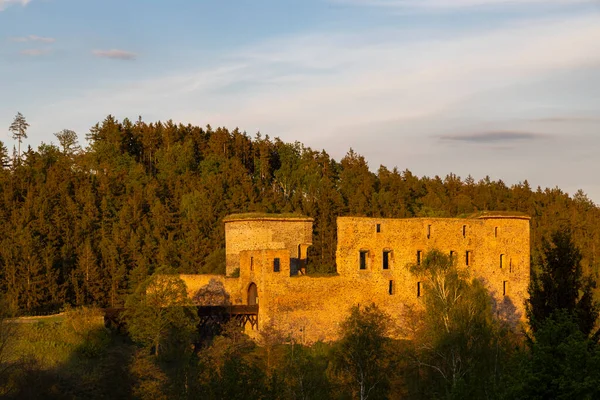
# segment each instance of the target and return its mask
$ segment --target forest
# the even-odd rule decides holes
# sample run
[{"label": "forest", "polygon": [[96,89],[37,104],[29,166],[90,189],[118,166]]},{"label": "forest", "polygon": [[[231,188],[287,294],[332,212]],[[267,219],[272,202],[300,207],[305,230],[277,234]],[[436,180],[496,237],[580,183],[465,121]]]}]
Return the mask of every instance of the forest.
[{"label": "forest", "polygon": [[338,341],[309,343],[277,329],[277,325],[263,325],[253,340],[232,319],[211,337],[200,337],[196,309],[187,295],[185,284],[177,274],[150,276],[127,297],[123,329],[107,329],[102,322],[102,310],[86,307],[72,308],[58,316],[42,320],[0,318],[0,397],[11,399],[137,399],[280,400],[313,399],[318,400],[457,399],[596,399],[600,394],[600,355],[598,321],[599,309],[592,292],[595,282],[582,271],[580,254],[568,231],[557,231],[544,241],[539,272],[533,275],[526,304],[527,324],[515,329],[509,321],[495,312],[484,284],[458,268],[454,257],[436,250],[428,252],[421,263],[409,266],[410,272],[425,277],[425,294],[422,305],[406,316],[408,324],[399,332],[391,317],[373,304],[351,307],[341,326]]},{"label": "forest", "polygon": [[247,212],[296,213],[315,218],[313,244],[309,251],[308,273],[335,274],[336,217],[346,215],[405,218],[424,216],[455,217],[485,210],[522,212],[532,217],[532,253],[534,260],[539,257],[542,240],[555,230],[570,228],[575,244],[582,250],[584,271],[597,277],[600,262],[595,245],[600,241],[600,209],[581,191],[570,196],[557,188],[531,188],[527,181],[509,186],[500,180],[464,178],[449,174],[445,177],[417,177],[408,170],[401,171],[381,166],[373,173],[366,160],[352,149],[338,162],[323,151],[312,150],[299,142],[287,143],[257,133],[253,139],[240,130],[175,124],[171,122],[118,121],[111,116],[92,127],[86,137],[89,146],[80,148],[76,132],[65,130],[56,134],[56,144],[41,143],[37,148],[20,149],[20,144],[28,124],[20,113],[22,119],[11,126],[18,149],[10,156],[5,143],[0,148],[0,216],[2,220],[0,239],[0,287],[12,315],[32,314],[57,310],[65,305],[111,307],[123,306],[126,295],[157,269],[165,267],[180,273],[224,273],[224,227],[222,221],[227,214]]},{"label": "forest", "polygon": [[[12,156],[3,142],[0,147],[0,212],[3,220],[0,253],[0,397],[13,398],[350,399],[484,399],[599,398],[600,358],[596,290],[599,268],[595,245],[600,237],[600,210],[581,190],[571,196],[557,188],[531,188],[527,181],[511,185],[485,178],[476,182],[471,176],[422,177],[381,166],[373,173],[364,157],[351,150],[338,162],[322,151],[256,134],[253,138],[236,129],[200,127],[169,122],[119,121],[110,116],[91,128],[83,149],[75,132],[66,129],[55,134],[56,143],[20,148],[29,125],[20,113],[10,128],[15,140]],[[374,304],[352,308],[341,328],[339,341],[331,343],[298,343],[273,327],[262,327],[258,341],[250,340],[236,325],[227,325],[210,341],[198,342],[197,319],[177,273],[224,273],[224,217],[232,213],[261,212],[302,214],[315,218],[313,241],[307,269],[309,274],[335,274],[336,216],[350,215],[403,218],[424,216],[459,217],[486,210],[523,212],[532,217],[532,278],[527,305],[527,325],[515,330],[493,312],[488,293],[480,282],[459,272],[450,257],[432,250],[412,272],[428,276],[427,293],[455,292],[455,297],[425,296],[424,310],[416,310],[409,340],[393,339],[391,319]],[[127,333],[104,328],[100,308],[126,306]],[[24,316],[63,313],[38,320]]]}]

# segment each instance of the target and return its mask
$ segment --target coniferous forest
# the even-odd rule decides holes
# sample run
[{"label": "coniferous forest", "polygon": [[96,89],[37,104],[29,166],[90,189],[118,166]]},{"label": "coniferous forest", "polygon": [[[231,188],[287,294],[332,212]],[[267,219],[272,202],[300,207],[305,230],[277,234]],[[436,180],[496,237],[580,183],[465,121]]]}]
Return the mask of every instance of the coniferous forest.
[{"label": "coniferous forest", "polygon": [[[253,138],[237,129],[185,126],[170,122],[118,121],[110,116],[90,129],[84,149],[73,131],[65,130],[55,134],[57,144],[40,144],[37,149],[20,147],[28,126],[23,116],[10,126],[16,142],[11,157],[5,144],[0,145],[0,211],[3,223],[0,250],[0,396],[11,398],[369,399],[405,398],[428,399],[599,398],[600,388],[600,353],[595,281],[599,271],[600,209],[581,191],[571,196],[558,189],[531,188],[527,181],[510,186],[501,181],[456,176],[424,177],[382,166],[373,173],[364,158],[351,149],[342,160],[333,160],[326,152],[256,134]],[[413,272],[429,277],[426,293],[449,290],[458,295],[450,303],[442,296],[425,296],[424,309],[416,312],[410,340],[392,340],[390,318],[373,304],[353,308],[342,326],[338,343],[300,344],[272,327],[262,327],[258,341],[252,341],[231,324],[208,342],[199,343],[194,313],[176,273],[224,273],[224,217],[233,213],[258,212],[303,214],[315,218],[313,244],[309,252],[308,274],[335,274],[336,217],[346,215],[405,218],[425,216],[448,217],[466,216],[486,210],[522,212],[532,217],[532,279],[526,304],[528,326],[516,331],[495,314],[482,283],[458,273],[451,258],[433,250]],[[98,307],[124,307],[128,338],[93,322],[100,319]],[[65,309],[60,322],[16,323],[10,317],[52,313]],[[168,278],[168,291],[152,279],[156,270]]]},{"label": "coniferous forest", "polygon": [[560,228],[571,228],[576,246],[582,249],[584,266],[589,273],[597,274],[599,265],[600,210],[582,191],[570,196],[559,189],[532,188],[526,180],[510,187],[501,181],[465,179],[452,174],[442,177],[417,177],[408,170],[401,171],[381,166],[373,174],[364,158],[351,149],[339,162],[325,152],[309,149],[299,142],[287,143],[258,134],[253,138],[237,129],[185,126],[168,122],[118,121],[110,115],[86,134],[90,146],[81,151],[74,132],[66,130],[52,138],[57,145],[41,143],[36,150],[30,147],[10,158],[5,144],[0,152],[3,166],[0,172],[0,214],[3,220],[0,251],[0,286],[13,313],[28,313],[70,305],[120,306],[133,288],[158,268],[167,267],[181,273],[224,273],[224,230],[222,220],[228,214],[245,212],[298,213],[315,218],[313,245],[310,251],[309,273],[335,273],[336,217],[346,215],[403,218],[425,216],[454,217],[484,210],[523,212],[532,217],[532,255],[537,258],[543,237]]}]

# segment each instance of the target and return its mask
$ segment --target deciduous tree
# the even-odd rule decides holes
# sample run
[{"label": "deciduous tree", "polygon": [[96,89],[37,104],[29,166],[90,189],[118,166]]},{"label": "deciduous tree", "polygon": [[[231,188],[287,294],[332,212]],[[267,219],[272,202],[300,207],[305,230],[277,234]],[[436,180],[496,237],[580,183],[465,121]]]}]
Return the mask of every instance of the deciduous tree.
[{"label": "deciduous tree", "polygon": [[67,129],[63,129],[63,130],[54,134],[58,140],[63,152],[63,154],[68,155],[75,153],[80,150],[80,145],[79,147],[77,135],[75,131]]},{"label": "deciduous tree", "polygon": [[158,271],[139,286],[133,294],[127,299],[125,316],[129,332],[133,339],[143,345],[153,349],[154,354],[159,356],[166,350],[184,350],[189,347],[196,328],[197,320],[197,315],[188,298],[185,284],[177,275],[165,274]]},{"label": "deciduous tree", "polygon": [[335,367],[343,381],[349,385],[355,397],[362,400],[373,399],[386,399],[389,387],[390,357],[390,341],[388,334],[390,327],[390,318],[374,304],[365,307],[355,306],[351,309],[350,315],[341,325],[341,336],[335,356]]}]

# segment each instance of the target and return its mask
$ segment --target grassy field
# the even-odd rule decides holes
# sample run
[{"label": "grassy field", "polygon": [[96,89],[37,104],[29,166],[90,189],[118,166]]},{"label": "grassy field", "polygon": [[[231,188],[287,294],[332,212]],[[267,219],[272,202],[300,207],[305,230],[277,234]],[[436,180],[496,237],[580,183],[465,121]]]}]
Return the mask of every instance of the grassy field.
[{"label": "grassy field", "polygon": [[88,309],[80,309],[49,317],[28,317],[3,321],[6,343],[2,350],[0,385],[0,398],[53,398],[62,399],[87,398],[129,398],[128,388],[130,387],[128,366],[135,350],[134,346],[124,337],[119,336],[104,328],[102,316],[98,310]]}]

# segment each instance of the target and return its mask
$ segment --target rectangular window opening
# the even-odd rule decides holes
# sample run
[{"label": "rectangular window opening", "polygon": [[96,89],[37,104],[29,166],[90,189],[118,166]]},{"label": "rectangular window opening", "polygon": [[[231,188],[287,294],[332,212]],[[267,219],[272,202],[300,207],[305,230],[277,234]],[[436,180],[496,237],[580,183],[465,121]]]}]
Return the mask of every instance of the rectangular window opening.
[{"label": "rectangular window opening", "polygon": [[250,257],[250,271],[254,271],[254,266],[253,257]]},{"label": "rectangular window opening", "polygon": [[466,251],[465,256],[465,262],[466,266],[470,266],[471,261],[471,251]]},{"label": "rectangular window opening", "polygon": [[390,280],[389,282],[388,293],[389,295],[393,295],[394,293],[394,284],[393,280]]},{"label": "rectangular window opening", "polygon": [[504,254],[501,254],[500,257],[500,268],[502,269],[504,265]]},{"label": "rectangular window opening", "polygon": [[359,266],[361,270],[366,270],[367,268],[367,257],[368,251],[360,251],[360,264]]},{"label": "rectangular window opening", "polygon": [[462,230],[462,234],[464,239],[466,236],[466,225],[463,225]]},{"label": "rectangular window opening", "polygon": [[498,227],[495,227],[494,232],[495,237],[497,238],[498,236]]},{"label": "rectangular window opening", "polygon": [[383,268],[384,270],[388,270],[389,268],[390,255],[391,251],[387,250],[385,251],[383,251]]},{"label": "rectangular window opening", "polygon": [[429,239],[431,236],[431,225],[428,225],[427,230],[427,238]]},{"label": "rectangular window opening", "polygon": [[508,285],[508,281],[503,281],[503,295],[506,296],[507,294]]},{"label": "rectangular window opening", "polygon": [[274,272],[280,272],[280,258],[274,258],[273,263],[273,268]]},{"label": "rectangular window opening", "polygon": [[381,224],[377,224],[376,227],[376,232],[379,233],[381,232]]},{"label": "rectangular window opening", "polygon": [[422,289],[421,282],[417,282],[417,297],[421,297],[422,295]]},{"label": "rectangular window opening", "polygon": [[417,265],[420,265],[421,264],[422,256],[422,251],[418,250],[420,251],[417,251]]},{"label": "rectangular window opening", "polygon": [[449,254],[451,258],[455,257],[456,253],[455,251],[451,250]]}]

